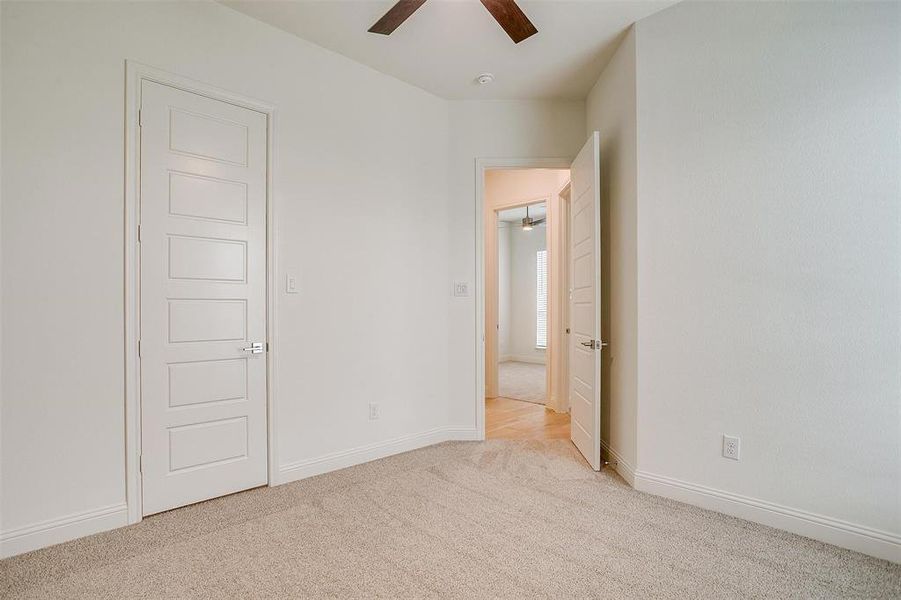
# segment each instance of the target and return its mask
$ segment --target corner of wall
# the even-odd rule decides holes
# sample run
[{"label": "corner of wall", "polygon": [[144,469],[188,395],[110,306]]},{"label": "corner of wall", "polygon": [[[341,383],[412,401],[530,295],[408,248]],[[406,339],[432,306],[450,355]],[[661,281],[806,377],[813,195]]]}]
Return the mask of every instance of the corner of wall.
[{"label": "corner of wall", "polygon": [[604,389],[602,396],[602,435],[605,452],[617,463],[617,469],[631,484],[636,467],[637,403],[637,180],[634,36],[635,27],[631,27],[622,34],[618,47],[588,95],[586,117],[589,132],[599,130],[601,138],[602,216],[602,288],[603,292],[602,333],[610,344],[610,352],[603,367]]}]

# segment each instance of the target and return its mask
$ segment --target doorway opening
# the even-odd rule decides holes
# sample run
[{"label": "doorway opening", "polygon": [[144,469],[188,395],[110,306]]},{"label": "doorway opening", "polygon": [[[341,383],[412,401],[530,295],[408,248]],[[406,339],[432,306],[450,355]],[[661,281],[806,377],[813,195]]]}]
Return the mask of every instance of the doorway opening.
[{"label": "doorway opening", "polygon": [[485,235],[485,436],[490,439],[570,439],[569,397],[565,384],[567,345],[563,337],[568,299],[566,254],[569,169],[506,169],[486,169],[484,177]]}]

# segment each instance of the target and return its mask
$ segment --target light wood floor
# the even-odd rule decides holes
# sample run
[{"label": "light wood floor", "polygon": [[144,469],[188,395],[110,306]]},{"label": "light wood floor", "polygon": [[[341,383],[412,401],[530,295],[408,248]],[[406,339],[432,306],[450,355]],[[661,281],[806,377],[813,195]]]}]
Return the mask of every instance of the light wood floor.
[{"label": "light wood floor", "polygon": [[547,409],[542,405],[506,398],[505,397],[486,399],[486,439],[570,439],[570,415],[566,413],[558,413]]}]

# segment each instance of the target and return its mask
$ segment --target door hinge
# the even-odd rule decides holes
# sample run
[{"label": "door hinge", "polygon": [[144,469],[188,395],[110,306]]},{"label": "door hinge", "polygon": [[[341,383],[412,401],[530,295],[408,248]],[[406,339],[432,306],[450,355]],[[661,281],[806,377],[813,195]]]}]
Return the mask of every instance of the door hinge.
[{"label": "door hinge", "polygon": [[141,127],[142,127],[142,109],[139,109],[138,114],[138,126]]},{"label": "door hinge", "polygon": [[142,454],[138,456],[139,468],[139,472],[143,473],[143,456]]},{"label": "door hinge", "polygon": [[142,229],[141,225],[138,225],[137,228],[137,240],[139,244],[142,240]]},{"label": "door hinge", "polygon": [[137,345],[137,349],[139,359],[142,355],[141,340],[138,340]]}]

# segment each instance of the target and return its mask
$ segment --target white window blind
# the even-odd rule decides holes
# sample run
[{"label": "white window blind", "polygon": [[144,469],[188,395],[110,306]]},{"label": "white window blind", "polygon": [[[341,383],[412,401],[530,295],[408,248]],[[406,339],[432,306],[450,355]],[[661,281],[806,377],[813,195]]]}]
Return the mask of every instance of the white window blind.
[{"label": "white window blind", "polygon": [[537,250],[536,271],[537,283],[536,288],[537,292],[536,297],[536,348],[547,348],[547,250]]}]

